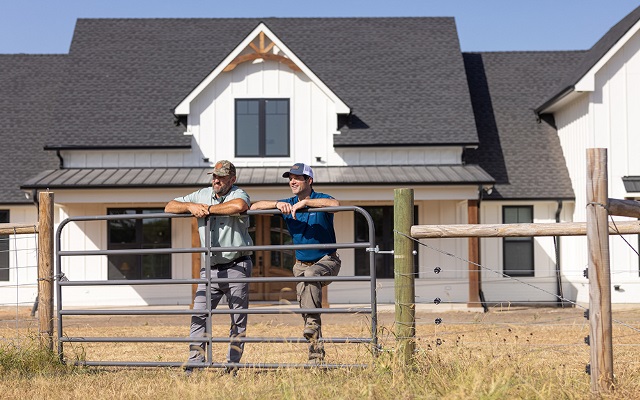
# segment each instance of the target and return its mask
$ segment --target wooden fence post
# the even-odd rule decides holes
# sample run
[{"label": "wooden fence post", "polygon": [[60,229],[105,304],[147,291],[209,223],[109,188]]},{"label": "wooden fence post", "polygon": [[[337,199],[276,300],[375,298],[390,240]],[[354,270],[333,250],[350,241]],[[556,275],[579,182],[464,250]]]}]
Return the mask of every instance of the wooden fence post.
[{"label": "wooden fence post", "polygon": [[38,242],[38,308],[39,330],[40,339],[42,345],[53,351],[53,286],[54,282],[53,255],[53,248],[54,242],[53,238],[54,216],[54,194],[51,192],[40,192],[39,197]]},{"label": "wooden fence post", "polygon": [[[412,360],[415,347],[415,295],[413,261],[413,242],[410,238],[394,233],[394,265],[396,334],[398,343],[398,349],[396,353],[399,361],[404,365],[408,365]],[[402,188],[394,190],[394,231],[402,233],[409,236],[414,219],[414,194],[412,189]]]},{"label": "wooden fence post", "polygon": [[607,149],[587,149],[587,192],[586,203],[587,241],[589,257],[588,264],[589,291],[590,351],[590,364],[591,390],[596,393],[613,390],[613,362],[612,337],[611,292],[609,249],[608,214],[606,207],[608,198],[607,159]]}]

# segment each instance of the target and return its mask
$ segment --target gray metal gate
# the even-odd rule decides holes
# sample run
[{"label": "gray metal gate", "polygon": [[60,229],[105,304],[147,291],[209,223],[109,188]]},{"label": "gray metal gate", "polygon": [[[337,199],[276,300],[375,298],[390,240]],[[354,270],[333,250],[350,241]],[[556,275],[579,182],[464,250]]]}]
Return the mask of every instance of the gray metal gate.
[{"label": "gray metal gate", "polygon": [[[210,256],[215,252],[236,251],[236,248],[220,247],[176,248],[150,249],[61,251],[61,234],[66,225],[72,222],[156,218],[191,218],[192,215],[160,213],[71,217],[61,222],[56,232],[55,242],[56,250],[56,282],[58,352],[61,360],[65,360],[64,351],[64,343],[101,342],[108,343],[123,342],[155,343],[166,342],[203,342],[208,344],[205,363],[190,364],[183,361],[168,362],[150,361],[82,361],[81,365],[98,366],[180,367],[211,368],[278,368],[287,367],[310,368],[319,365],[287,363],[212,363],[212,344],[229,342],[258,343],[307,343],[305,338],[261,337],[212,337],[212,314],[277,314],[288,313],[305,314],[309,313],[334,314],[370,314],[371,328],[371,337],[348,337],[322,338],[322,342],[331,343],[358,344],[363,343],[370,345],[373,355],[378,351],[377,331],[376,273],[375,254],[378,250],[375,244],[375,231],[372,218],[363,208],[352,206],[341,206],[307,210],[309,211],[332,212],[352,211],[360,213],[368,222],[369,242],[305,245],[289,245],[245,246],[243,250],[284,250],[330,248],[364,248],[369,253],[370,267],[370,276],[295,277],[258,277],[229,279],[164,279],[73,281],[67,280],[61,270],[63,257],[103,255],[130,255],[184,253],[205,253],[206,277],[211,278]],[[247,282],[251,283],[266,282],[304,282],[330,281],[370,281],[370,307],[353,308],[283,309],[274,308],[224,309],[211,309],[211,283]],[[105,286],[124,285],[128,286],[149,285],[188,285],[206,283],[207,310],[174,310],[170,309],[138,310],[111,310],[65,309],[61,288],[72,286]],[[182,337],[77,337],[66,336],[64,330],[65,316],[128,315],[193,315],[206,314],[206,336],[202,338]],[[367,364],[335,364],[323,363],[318,366],[324,368],[363,367]],[[271,210],[247,211],[248,215],[267,214],[280,214]],[[209,243],[210,219],[207,223],[205,243]]]}]

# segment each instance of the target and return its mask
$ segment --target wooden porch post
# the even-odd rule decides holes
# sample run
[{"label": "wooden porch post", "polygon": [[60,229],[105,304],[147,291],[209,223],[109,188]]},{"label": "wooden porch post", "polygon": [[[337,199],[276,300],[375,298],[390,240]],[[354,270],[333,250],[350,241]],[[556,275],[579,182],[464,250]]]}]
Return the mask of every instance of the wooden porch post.
[{"label": "wooden porch post", "polygon": [[[479,253],[479,237],[469,237],[468,242],[468,257],[469,285],[468,308],[477,307],[481,306],[479,297],[480,289],[480,268],[475,264],[480,264]],[[468,224],[478,224],[479,219],[478,216],[478,200],[468,200]]]}]

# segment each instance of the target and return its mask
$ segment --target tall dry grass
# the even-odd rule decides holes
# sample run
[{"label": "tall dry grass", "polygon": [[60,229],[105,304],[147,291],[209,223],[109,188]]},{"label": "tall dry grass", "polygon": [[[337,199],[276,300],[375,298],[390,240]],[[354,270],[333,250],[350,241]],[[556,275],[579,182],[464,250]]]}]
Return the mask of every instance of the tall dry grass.
[{"label": "tall dry grass", "polygon": [[[394,357],[395,338],[392,318],[383,318],[380,326],[382,350],[375,359],[365,345],[345,344],[327,344],[327,361],[334,363],[365,363],[369,367],[337,370],[309,369],[240,370],[236,378],[218,369],[203,370],[187,378],[179,368],[160,368],[72,367],[59,364],[56,358],[39,350],[34,336],[20,345],[2,346],[0,392],[4,398],[73,399],[85,398],[108,399],[197,399],[207,398],[304,399],[312,398],[367,399],[577,399],[597,398],[591,393],[589,376],[584,371],[589,359],[589,347],[583,342],[589,327],[580,310],[552,311],[535,311],[527,314],[491,312],[487,314],[461,313],[440,313],[443,323],[434,324],[435,314],[422,314],[417,321],[415,361],[410,368],[403,368]],[[640,311],[622,317],[627,325],[614,325],[614,369],[616,376],[616,390],[609,394],[601,394],[601,398],[631,399],[640,397],[640,336],[637,332]],[[186,358],[186,344],[85,343],[65,346],[65,354],[69,359],[147,361],[177,361]],[[69,325],[69,335],[101,336],[185,336],[188,331],[188,324],[139,324],[135,326],[116,324],[99,324],[86,321]],[[244,362],[304,362],[307,350],[304,344],[251,344],[246,345]],[[283,322],[275,320],[258,320],[250,325],[250,336],[298,336],[301,328],[299,321]],[[368,322],[343,319],[325,322],[325,337],[367,335]],[[226,346],[220,344],[213,347],[215,361],[223,361]],[[217,324],[214,334],[225,335],[226,320]]]}]

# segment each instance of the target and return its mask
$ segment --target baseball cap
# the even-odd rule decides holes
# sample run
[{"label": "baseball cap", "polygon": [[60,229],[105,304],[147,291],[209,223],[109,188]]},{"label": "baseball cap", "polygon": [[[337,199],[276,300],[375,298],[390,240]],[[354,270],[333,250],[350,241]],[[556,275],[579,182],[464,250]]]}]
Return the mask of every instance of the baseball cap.
[{"label": "baseball cap", "polygon": [[234,165],[230,161],[226,160],[220,160],[215,164],[214,169],[207,174],[213,174],[219,176],[230,176],[228,175],[235,176],[236,174],[236,169]]},{"label": "baseball cap", "polygon": [[295,163],[288,172],[283,173],[283,178],[287,178],[291,175],[289,174],[300,175],[306,175],[312,178],[313,178],[313,173],[312,169],[309,165],[302,163]]}]

